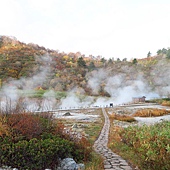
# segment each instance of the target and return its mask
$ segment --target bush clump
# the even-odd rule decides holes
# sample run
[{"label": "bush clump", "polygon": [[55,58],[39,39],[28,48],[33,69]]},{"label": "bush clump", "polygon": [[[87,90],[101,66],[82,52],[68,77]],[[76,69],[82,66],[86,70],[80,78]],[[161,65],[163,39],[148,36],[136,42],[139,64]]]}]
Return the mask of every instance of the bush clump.
[{"label": "bush clump", "polygon": [[53,119],[48,115],[43,113],[38,115],[30,113],[18,113],[16,114],[1,114],[0,117],[0,167],[4,166],[8,166],[13,167],[20,169],[37,170],[41,170],[47,168],[53,169],[58,166],[59,160],[68,157],[72,157],[75,161],[79,162],[88,161],[90,158],[92,150],[92,147],[85,137],[83,137],[78,140],[73,139],[69,134],[64,133],[64,125],[61,123]]},{"label": "bush clump", "polygon": [[64,158],[68,156],[71,156],[76,153],[74,153],[74,147],[75,147],[73,142],[53,136],[53,137],[45,139],[39,139],[33,138],[29,140],[21,140],[15,143],[9,140],[4,139],[6,140],[1,139],[0,151],[1,155],[0,158],[0,162],[1,166],[4,165],[9,165],[12,167],[16,167],[22,169],[35,169],[35,170],[48,168],[52,168],[52,167],[57,165],[59,158]]}]

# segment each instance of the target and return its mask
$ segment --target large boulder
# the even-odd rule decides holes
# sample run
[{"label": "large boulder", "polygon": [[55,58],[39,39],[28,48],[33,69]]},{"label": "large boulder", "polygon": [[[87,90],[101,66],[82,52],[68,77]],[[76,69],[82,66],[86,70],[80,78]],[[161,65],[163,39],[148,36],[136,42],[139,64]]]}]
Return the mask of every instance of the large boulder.
[{"label": "large boulder", "polygon": [[85,168],[84,164],[78,164],[71,158],[67,158],[63,159],[60,163],[60,166],[56,169],[59,170],[84,170]]}]

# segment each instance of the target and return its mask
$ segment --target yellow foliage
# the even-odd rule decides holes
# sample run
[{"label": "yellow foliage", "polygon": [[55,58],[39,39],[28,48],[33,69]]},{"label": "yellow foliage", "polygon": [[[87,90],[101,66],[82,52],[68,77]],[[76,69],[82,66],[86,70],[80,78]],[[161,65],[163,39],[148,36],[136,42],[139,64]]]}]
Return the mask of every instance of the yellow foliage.
[{"label": "yellow foliage", "polygon": [[67,66],[73,67],[72,66],[74,65],[70,60],[68,63],[67,61]]},{"label": "yellow foliage", "polygon": [[147,57],[147,59],[139,60],[138,59],[138,63],[144,66],[145,67],[152,65],[154,65],[158,62],[157,59],[151,58],[148,59]]},{"label": "yellow foliage", "polygon": [[6,136],[10,135],[10,132],[8,127],[6,123],[6,117],[4,116],[0,116],[0,136],[8,135]]},{"label": "yellow foliage", "polygon": [[60,77],[60,74],[58,73],[56,73],[56,77]]},{"label": "yellow foliage", "polygon": [[141,117],[151,117],[162,116],[170,113],[170,111],[163,109],[143,109],[139,110],[131,116],[138,117],[138,116]]},{"label": "yellow foliage", "polygon": [[70,59],[71,58],[67,55],[64,55],[63,58],[65,61],[69,61]]}]

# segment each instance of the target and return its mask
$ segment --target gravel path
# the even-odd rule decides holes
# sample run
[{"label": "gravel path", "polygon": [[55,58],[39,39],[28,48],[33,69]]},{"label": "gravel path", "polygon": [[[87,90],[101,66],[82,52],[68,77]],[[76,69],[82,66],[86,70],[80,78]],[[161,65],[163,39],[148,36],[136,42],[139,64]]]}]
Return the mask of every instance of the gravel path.
[{"label": "gravel path", "polygon": [[109,131],[110,125],[110,121],[106,112],[104,108],[102,110],[105,118],[105,122],[103,128],[99,137],[95,142],[94,145],[94,149],[97,153],[101,154],[104,159],[104,170],[133,170],[133,168],[129,166],[127,162],[118,155],[114,153],[107,147],[108,141]]}]

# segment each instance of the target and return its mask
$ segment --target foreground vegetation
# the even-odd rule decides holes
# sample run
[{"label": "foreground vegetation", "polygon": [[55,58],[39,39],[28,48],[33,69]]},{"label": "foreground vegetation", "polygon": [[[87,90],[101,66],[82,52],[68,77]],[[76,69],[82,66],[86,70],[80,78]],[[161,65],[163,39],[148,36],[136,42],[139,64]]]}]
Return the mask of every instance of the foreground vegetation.
[{"label": "foreground vegetation", "polygon": [[44,113],[39,115],[35,115],[30,113],[17,113],[15,114],[1,114],[0,117],[0,166],[6,165],[8,166],[15,167],[19,169],[30,169],[39,170],[47,168],[51,168],[54,169],[58,165],[60,157],[62,159],[68,157],[72,157],[75,161],[80,162],[87,162],[91,160],[92,156],[92,146],[84,136],[79,140],[71,138],[71,136],[64,133],[64,125],[58,121],[54,121],[51,116]]},{"label": "foreground vegetation", "polygon": [[[118,153],[132,164],[138,166],[140,170],[169,170],[170,168],[170,164],[169,160],[170,156],[170,122],[166,121],[164,121],[151,126],[144,125],[140,127],[138,126],[130,126],[127,128],[123,128],[118,126],[114,126],[114,124],[111,124],[110,134],[109,139],[109,146],[113,151]],[[113,120],[113,117],[110,118]]]}]

